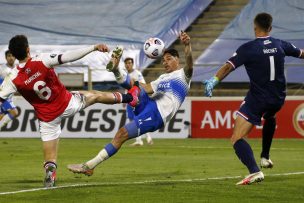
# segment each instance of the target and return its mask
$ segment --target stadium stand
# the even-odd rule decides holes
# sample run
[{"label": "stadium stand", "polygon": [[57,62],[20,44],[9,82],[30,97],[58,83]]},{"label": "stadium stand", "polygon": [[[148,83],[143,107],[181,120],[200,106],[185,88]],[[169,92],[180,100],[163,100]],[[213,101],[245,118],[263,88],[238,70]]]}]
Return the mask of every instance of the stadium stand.
[{"label": "stadium stand", "polygon": [[[271,13],[275,18],[272,34],[272,36],[287,40],[299,47],[304,47],[304,42],[302,38],[304,33],[302,27],[300,26],[303,18],[303,13],[304,3],[295,0],[289,1],[272,1],[274,0],[265,1],[251,0],[253,1],[238,0],[232,1],[218,0],[213,2],[187,30],[192,38],[194,58],[196,59],[195,64],[195,68],[192,86],[190,91],[190,95],[195,96],[202,96],[202,88],[201,81],[211,77],[215,72],[233,53],[240,45],[254,38],[254,34],[252,28],[252,20],[256,14],[263,11]],[[244,68],[238,68],[234,74],[229,75],[220,85],[220,87],[216,88],[214,94],[216,96],[244,96],[248,88],[248,77]],[[286,65],[286,72],[288,84],[288,95],[303,95],[303,63],[298,59],[287,56]],[[161,69],[159,65],[154,64],[154,66],[145,70],[146,79],[151,80],[159,74]],[[180,50],[180,46],[177,41],[172,47]],[[292,17],[281,14],[283,13],[295,13]]]},{"label": "stadium stand", "polygon": [[[134,58],[137,67],[144,68],[153,61],[144,56],[142,49],[143,44],[149,37],[160,37],[168,46],[176,40],[179,31],[187,28],[213,0],[192,0],[188,1],[170,0],[157,0],[153,1],[145,0],[128,2],[123,0],[114,1],[100,0],[94,0],[89,3],[85,1],[77,1],[72,4],[67,0],[60,1],[60,9],[55,2],[48,1],[40,2],[22,2],[0,3],[3,12],[2,15],[7,17],[0,20],[1,29],[0,34],[0,53],[6,51],[8,41],[13,35],[22,33],[28,36],[31,44],[31,51],[33,56],[35,53],[60,52],[80,47],[85,45],[103,42],[110,46],[111,49],[118,45],[124,46],[125,50],[124,56]],[[105,70],[105,65],[109,59],[109,55],[105,54],[98,54],[94,53],[83,59],[77,66],[82,64],[88,66],[92,69]],[[96,82],[111,81],[115,81],[113,75],[104,71],[93,71],[92,80]],[[43,14],[38,17],[30,14],[37,10]],[[72,70],[72,65],[66,72],[77,72],[77,69]],[[24,17],[20,18],[16,13],[24,13]],[[0,58],[0,63],[4,63],[4,58]],[[88,80],[87,73],[85,73],[85,81]]]},{"label": "stadium stand", "polygon": [[[66,51],[61,47],[69,45],[68,51],[88,44],[93,44],[97,42],[106,42],[112,50],[116,45],[123,45],[126,50],[123,57],[131,57],[135,59],[135,64],[142,70],[147,82],[154,80],[163,72],[159,60],[153,61],[143,55],[142,46],[145,40],[150,37],[160,37],[168,45],[179,50],[183,48],[177,39],[177,33],[181,30],[186,30],[192,38],[193,54],[196,68],[189,96],[203,96],[201,81],[211,76],[219,66],[227,60],[239,45],[245,41],[253,38],[253,32],[251,26],[253,16],[259,11],[266,11],[272,14],[275,18],[273,36],[289,40],[299,47],[303,47],[304,43],[301,39],[303,32],[300,25],[303,18],[303,12],[304,2],[295,0],[285,1],[270,0],[266,1],[251,0],[197,0],[183,1],[157,0],[153,1],[145,0],[139,2],[128,3],[123,0],[114,1],[100,0],[93,0],[88,4],[84,1],[77,1],[72,5],[66,0],[62,0],[59,7],[55,2],[48,1],[44,2],[21,2],[0,3],[5,19],[0,20],[1,29],[0,34],[0,57],[7,48],[7,43],[12,35],[23,33],[29,36],[32,54],[43,52],[59,52]],[[72,63],[66,67],[57,69],[58,73],[84,73],[85,88],[91,87],[87,66],[92,74],[91,78],[95,89],[110,89],[117,88],[113,75],[105,70],[105,65],[109,59],[109,55],[95,53],[85,58],[77,64]],[[246,74],[244,69],[240,68],[237,74],[232,74],[215,90],[214,95],[240,96],[244,95],[248,87]],[[287,59],[287,77],[289,84],[290,94],[295,95],[304,94],[302,90],[302,68],[296,59]],[[36,9],[45,14],[40,16],[30,15]],[[15,13],[25,13],[26,18],[21,18]],[[292,18],[281,13],[295,13]],[[4,63],[4,58],[0,58],[0,63]],[[181,64],[185,58],[181,55]],[[123,13],[120,8],[124,8]]]}]

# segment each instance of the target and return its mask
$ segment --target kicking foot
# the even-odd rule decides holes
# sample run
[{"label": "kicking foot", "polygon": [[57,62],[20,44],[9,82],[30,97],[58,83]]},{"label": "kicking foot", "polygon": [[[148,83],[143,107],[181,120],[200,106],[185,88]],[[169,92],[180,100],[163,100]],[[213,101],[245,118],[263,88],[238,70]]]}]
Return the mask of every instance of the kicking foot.
[{"label": "kicking foot", "polygon": [[117,71],[120,59],[123,53],[123,48],[121,47],[117,47],[113,50],[110,61],[109,62],[106,66],[106,68],[109,72],[113,72]]},{"label": "kicking foot", "polygon": [[67,166],[68,170],[69,170],[74,173],[85,174],[83,175],[89,176],[93,175],[94,169],[90,169],[86,164],[70,164]]},{"label": "kicking foot", "polygon": [[247,176],[242,180],[235,184],[238,185],[248,185],[254,183],[260,182],[264,180],[264,175],[262,171],[261,171],[254,173],[250,174]]},{"label": "kicking foot", "polygon": [[260,164],[261,168],[273,168],[274,164],[273,163],[270,159],[267,159],[263,157],[262,156]]}]

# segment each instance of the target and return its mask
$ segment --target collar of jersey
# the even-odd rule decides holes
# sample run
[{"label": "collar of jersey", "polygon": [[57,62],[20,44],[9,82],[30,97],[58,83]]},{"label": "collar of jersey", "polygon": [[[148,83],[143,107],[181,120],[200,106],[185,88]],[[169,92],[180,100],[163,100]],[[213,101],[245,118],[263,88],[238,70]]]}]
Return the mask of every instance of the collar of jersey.
[{"label": "collar of jersey", "polygon": [[266,36],[262,37],[256,37],[259,39],[263,39],[271,37],[269,36]]}]

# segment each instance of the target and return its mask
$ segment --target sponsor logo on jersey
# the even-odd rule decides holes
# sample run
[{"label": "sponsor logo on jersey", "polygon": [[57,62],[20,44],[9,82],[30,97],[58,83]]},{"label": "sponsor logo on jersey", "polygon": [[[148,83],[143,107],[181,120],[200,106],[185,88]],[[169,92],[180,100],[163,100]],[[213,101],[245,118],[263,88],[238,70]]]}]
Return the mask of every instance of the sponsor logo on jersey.
[{"label": "sponsor logo on jersey", "polygon": [[31,71],[28,67],[25,71],[26,74],[29,74]]},{"label": "sponsor logo on jersey", "polygon": [[268,54],[277,53],[277,48],[274,48],[270,49],[263,49],[264,54]]},{"label": "sponsor logo on jersey", "polygon": [[29,84],[34,80],[42,74],[38,71],[38,72],[35,73],[30,77],[26,80],[24,82],[25,85],[28,85]]},{"label": "sponsor logo on jersey", "polygon": [[54,58],[58,55],[56,54],[51,54],[50,57],[52,58]]},{"label": "sponsor logo on jersey", "polygon": [[170,82],[162,82],[164,83],[160,83],[158,86],[158,89],[163,90],[169,88],[170,88]]},{"label": "sponsor logo on jersey", "polygon": [[303,103],[299,105],[294,112],[293,117],[293,124],[295,129],[300,135],[304,136],[304,103]]}]

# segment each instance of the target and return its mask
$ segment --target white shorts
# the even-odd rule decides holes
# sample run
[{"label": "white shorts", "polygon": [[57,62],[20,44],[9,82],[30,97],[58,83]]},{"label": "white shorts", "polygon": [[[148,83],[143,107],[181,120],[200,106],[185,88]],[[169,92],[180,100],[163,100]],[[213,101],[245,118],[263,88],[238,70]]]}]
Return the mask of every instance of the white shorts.
[{"label": "white shorts", "polygon": [[84,95],[80,94],[81,93],[74,91],[76,92],[72,92],[72,96],[68,105],[64,112],[59,116],[55,119],[49,122],[39,121],[40,133],[42,141],[49,141],[57,139],[61,133],[61,122],[63,118],[71,117],[72,116],[78,112],[84,109],[85,105],[85,99]]}]

